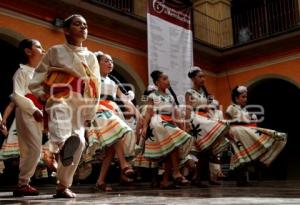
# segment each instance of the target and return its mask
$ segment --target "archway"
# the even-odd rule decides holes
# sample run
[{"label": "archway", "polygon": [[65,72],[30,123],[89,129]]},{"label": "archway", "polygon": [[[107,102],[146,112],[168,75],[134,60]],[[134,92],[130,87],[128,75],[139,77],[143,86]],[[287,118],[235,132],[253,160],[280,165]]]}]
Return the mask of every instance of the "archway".
[{"label": "archway", "polygon": [[120,82],[124,84],[127,89],[130,89],[134,91],[135,93],[135,98],[134,102],[138,104],[140,103],[142,94],[146,88],[142,79],[136,73],[131,67],[124,63],[119,59],[115,58],[113,58],[114,62],[114,69],[112,73]]},{"label": "archway", "polygon": [[261,105],[265,108],[264,119],[258,126],[276,130],[288,133],[288,142],[284,150],[269,168],[263,170],[263,179],[277,179],[281,180],[292,179],[300,179],[299,170],[300,172],[300,155],[298,146],[300,143],[299,130],[298,132],[299,122],[291,119],[294,115],[294,119],[300,115],[300,89],[294,84],[284,79],[276,77],[269,77],[255,82],[249,86],[248,98],[249,104],[254,104]]},{"label": "archway", "polygon": [[0,52],[1,66],[0,85],[2,89],[2,92],[0,96],[0,111],[3,112],[3,111],[10,100],[9,99],[9,95],[11,94],[12,90],[12,79],[15,72],[19,66],[17,56],[17,47],[20,41],[25,38],[24,36],[9,29],[5,28],[0,28]]},{"label": "archway", "polygon": [[12,92],[12,85],[13,87],[12,79],[15,72],[19,66],[18,64],[17,53],[17,47],[10,43],[0,38],[0,47],[1,69],[0,82],[1,92],[2,90],[0,97],[0,109],[2,113],[9,102],[10,101],[9,96]]}]

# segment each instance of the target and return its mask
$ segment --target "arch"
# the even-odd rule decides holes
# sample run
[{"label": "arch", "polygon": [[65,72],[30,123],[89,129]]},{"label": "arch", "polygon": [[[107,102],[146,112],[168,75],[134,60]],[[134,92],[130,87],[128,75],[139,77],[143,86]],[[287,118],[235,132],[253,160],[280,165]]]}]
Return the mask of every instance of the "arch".
[{"label": "arch", "polygon": [[20,41],[24,39],[25,39],[25,35],[24,37],[23,35],[12,30],[7,28],[0,28],[0,39],[16,47],[17,47]]},{"label": "arch", "polygon": [[115,63],[114,69],[129,83],[133,86],[135,93],[135,98],[138,104],[139,102],[140,104],[142,94],[146,88],[146,87],[143,81],[133,68],[129,65],[125,63],[121,60],[117,58],[113,57],[114,65]]},{"label": "arch", "polygon": [[263,170],[264,177],[268,179],[274,179],[287,180],[285,179],[299,180],[300,178],[298,174],[300,170],[300,154],[298,151],[298,144],[300,143],[300,139],[298,135],[298,122],[294,120],[300,115],[300,89],[299,84],[284,76],[276,75],[264,75],[249,82],[248,99],[249,104],[257,104],[263,106],[265,111],[264,116],[264,121],[258,124],[261,127],[268,128],[288,133],[288,143],[283,151],[268,169]]},{"label": "arch", "polygon": [[260,83],[265,80],[275,79],[279,79],[283,80],[292,84],[300,89],[300,83],[297,82],[286,76],[275,74],[265,74],[267,75],[262,75],[254,78],[248,81],[245,85],[246,86],[251,90],[251,86],[252,87],[258,83]]},{"label": "arch", "polygon": [[[25,38],[23,35],[16,32],[12,30],[5,28],[0,28],[0,46],[1,64],[0,87],[5,88],[2,91],[0,98],[0,111],[2,112],[9,102],[10,101],[9,96],[11,94],[12,90],[12,79],[15,72],[19,66],[18,59],[18,52],[17,50],[19,42]],[[10,119],[10,123],[12,119],[12,117],[11,116]]]}]

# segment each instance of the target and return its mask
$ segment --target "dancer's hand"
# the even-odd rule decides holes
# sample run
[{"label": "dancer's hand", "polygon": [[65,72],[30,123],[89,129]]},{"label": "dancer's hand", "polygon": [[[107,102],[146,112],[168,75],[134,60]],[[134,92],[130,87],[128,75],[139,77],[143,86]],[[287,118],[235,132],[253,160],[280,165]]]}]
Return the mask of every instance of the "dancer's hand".
[{"label": "dancer's hand", "polygon": [[33,113],[33,115],[34,119],[38,122],[42,122],[43,120],[43,115],[41,111],[37,110]]},{"label": "dancer's hand", "polygon": [[142,129],[144,124],[144,119],[143,118],[139,118],[138,120],[137,118],[136,130],[139,130],[136,132],[141,132]]},{"label": "dancer's hand", "polygon": [[137,119],[137,123],[143,125],[144,123],[144,119],[142,115],[139,115]]},{"label": "dancer's hand", "polygon": [[6,125],[2,122],[0,126],[0,130],[1,132],[5,137],[8,136],[8,131]]},{"label": "dancer's hand", "polygon": [[142,131],[141,136],[145,139],[147,135],[147,131],[148,127],[144,126],[146,127],[143,127]]}]

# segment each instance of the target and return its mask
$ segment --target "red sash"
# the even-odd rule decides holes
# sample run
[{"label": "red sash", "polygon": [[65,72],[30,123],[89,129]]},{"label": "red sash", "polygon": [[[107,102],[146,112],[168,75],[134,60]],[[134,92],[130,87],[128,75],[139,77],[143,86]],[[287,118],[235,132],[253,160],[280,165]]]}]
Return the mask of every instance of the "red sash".
[{"label": "red sash", "polygon": [[209,118],[208,117],[207,113],[202,111],[198,111],[197,113],[196,111],[196,114],[201,116],[205,117]]},{"label": "red sash", "polygon": [[44,108],[43,104],[37,99],[39,98],[36,98],[33,94],[29,93],[24,96],[31,100],[36,107],[43,112],[43,120],[44,130],[46,130],[47,132],[48,128],[48,115]]},{"label": "red sash", "polygon": [[36,98],[33,94],[29,93],[24,96],[31,100],[36,107],[40,110],[43,110],[43,106],[42,103],[37,99],[39,98]]},{"label": "red sash", "polygon": [[173,123],[172,116],[170,115],[165,115],[161,114],[160,116],[162,120],[168,122]]},{"label": "red sash", "polygon": [[235,124],[232,124],[232,126],[239,126],[252,127],[257,127],[257,124],[255,123],[239,123]]},{"label": "red sash", "polygon": [[109,110],[114,111],[114,108],[111,104],[110,106],[110,100],[100,100],[99,104],[104,106],[109,109]]},{"label": "red sash", "polygon": [[250,124],[245,124],[241,126],[252,127],[257,127],[257,124],[255,123],[248,123]]}]

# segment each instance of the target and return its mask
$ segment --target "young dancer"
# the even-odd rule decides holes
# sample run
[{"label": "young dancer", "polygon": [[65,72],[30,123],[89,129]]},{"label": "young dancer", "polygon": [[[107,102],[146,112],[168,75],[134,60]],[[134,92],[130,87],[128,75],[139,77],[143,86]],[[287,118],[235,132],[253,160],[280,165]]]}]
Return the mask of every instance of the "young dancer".
[{"label": "young dancer", "polygon": [[237,169],[239,172],[239,178],[236,184],[243,186],[249,184],[245,175],[246,171],[245,171],[247,164],[256,160],[257,160],[265,166],[269,166],[282,150],[285,146],[287,138],[287,135],[284,133],[278,132],[274,130],[266,129],[257,127],[256,122],[257,120],[255,115],[251,115],[246,109],[247,101],[247,88],[244,86],[236,86],[232,91],[232,104],[227,108],[226,113],[228,118],[232,120],[230,130],[230,141],[234,152],[231,158],[231,169]]},{"label": "young dancer", "polygon": [[121,173],[128,181],[133,175],[135,173],[125,158],[124,145],[122,138],[130,132],[133,132],[131,128],[119,117],[120,115],[118,105],[114,102],[118,96],[126,106],[127,107],[134,111],[138,119],[142,118],[139,113],[131,102],[127,100],[126,96],[121,91],[120,87],[109,77],[109,73],[111,73],[113,68],[113,62],[110,55],[98,52],[96,55],[100,66],[101,80],[101,98],[99,108],[96,115],[97,116],[93,122],[91,127],[88,131],[89,147],[87,151],[91,158],[94,156],[97,150],[104,150],[105,154],[102,164],[101,170],[96,185],[96,189],[103,191],[111,191],[112,189],[105,184],[105,179],[113,158],[116,154],[119,160],[122,173]]},{"label": "young dancer", "polygon": [[25,39],[19,43],[20,59],[20,67],[13,76],[13,93],[12,97],[16,105],[15,118],[16,116],[16,126],[19,144],[20,154],[20,158],[19,169],[20,169],[18,185],[17,189],[13,193],[14,196],[26,196],[37,195],[39,194],[38,190],[29,185],[30,179],[33,175],[40,159],[42,144],[43,117],[41,109],[38,104],[34,104],[34,100],[31,100],[28,96],[32,95],[28,87],[28,86],[41,59],[45,52],[39,41],[32,39]]},{"label": "young dancer", "polygon": [[83,44],[87,37],[87,23],[84,17],[75,13],[66,19],[63,26],[66,40],[66,44],[57,45],[50,48],[43,59],[34,76],[30,87],[33,93],[41,100],[45,102],[45,109],[48,116],[49,142],[51,152],[59,152],[60,156],[57,172],[58,185],[54,197],[61,198],[73,198],[77,196],[69,188],[72,184],[74,174],[76,170],[82,154],[85,144],[84,132],[86,124],[94,118],[100,94],[100,83],[99,66],[97,60],[94,54],[87,49]]},{"label": "young dancer", "polygon": [[192,152],[198,159],[198,175],[194,175],[193,183],[201,188],[203,185],[200,179],[201,170],[203,169],[204,161],[203,157],[205,151],[209,151],[210,158],[216,158],[216,156],[221,150],[216,145],[220,143],[228,131],[229,127],[224,123],[218,120],[210,119],[209,114],[208,93],[205,86],[205,77],[203,71],[198,67],[193,67],[188,74],[188,76],[192,81],[193,87],[187,91],[185,96],[186,104],[186,130],[189,131],[194,138],[195,142],[193,147]]},{"label": "young dancer", "polygon": [[179,114],[177,110],[174,97],[166,92],[170,87],[170,83],[167,75],[160,71],[152,71],[151,76],[158,89],[149,95],[143,130],[142,135],[147,138],[145,142],[145,147],[144,156],[152,160],[164,160],[164,175],[161,184],[161,188],[169,188],[169,177],[172,170],[172,176],[177,185],[184,185],[189,182],[184,178],[180,172],[179,161],[186,156],[180,156],[180,148],[189,140],[191,136],[182,130],[183,126],[178,119]]}]

